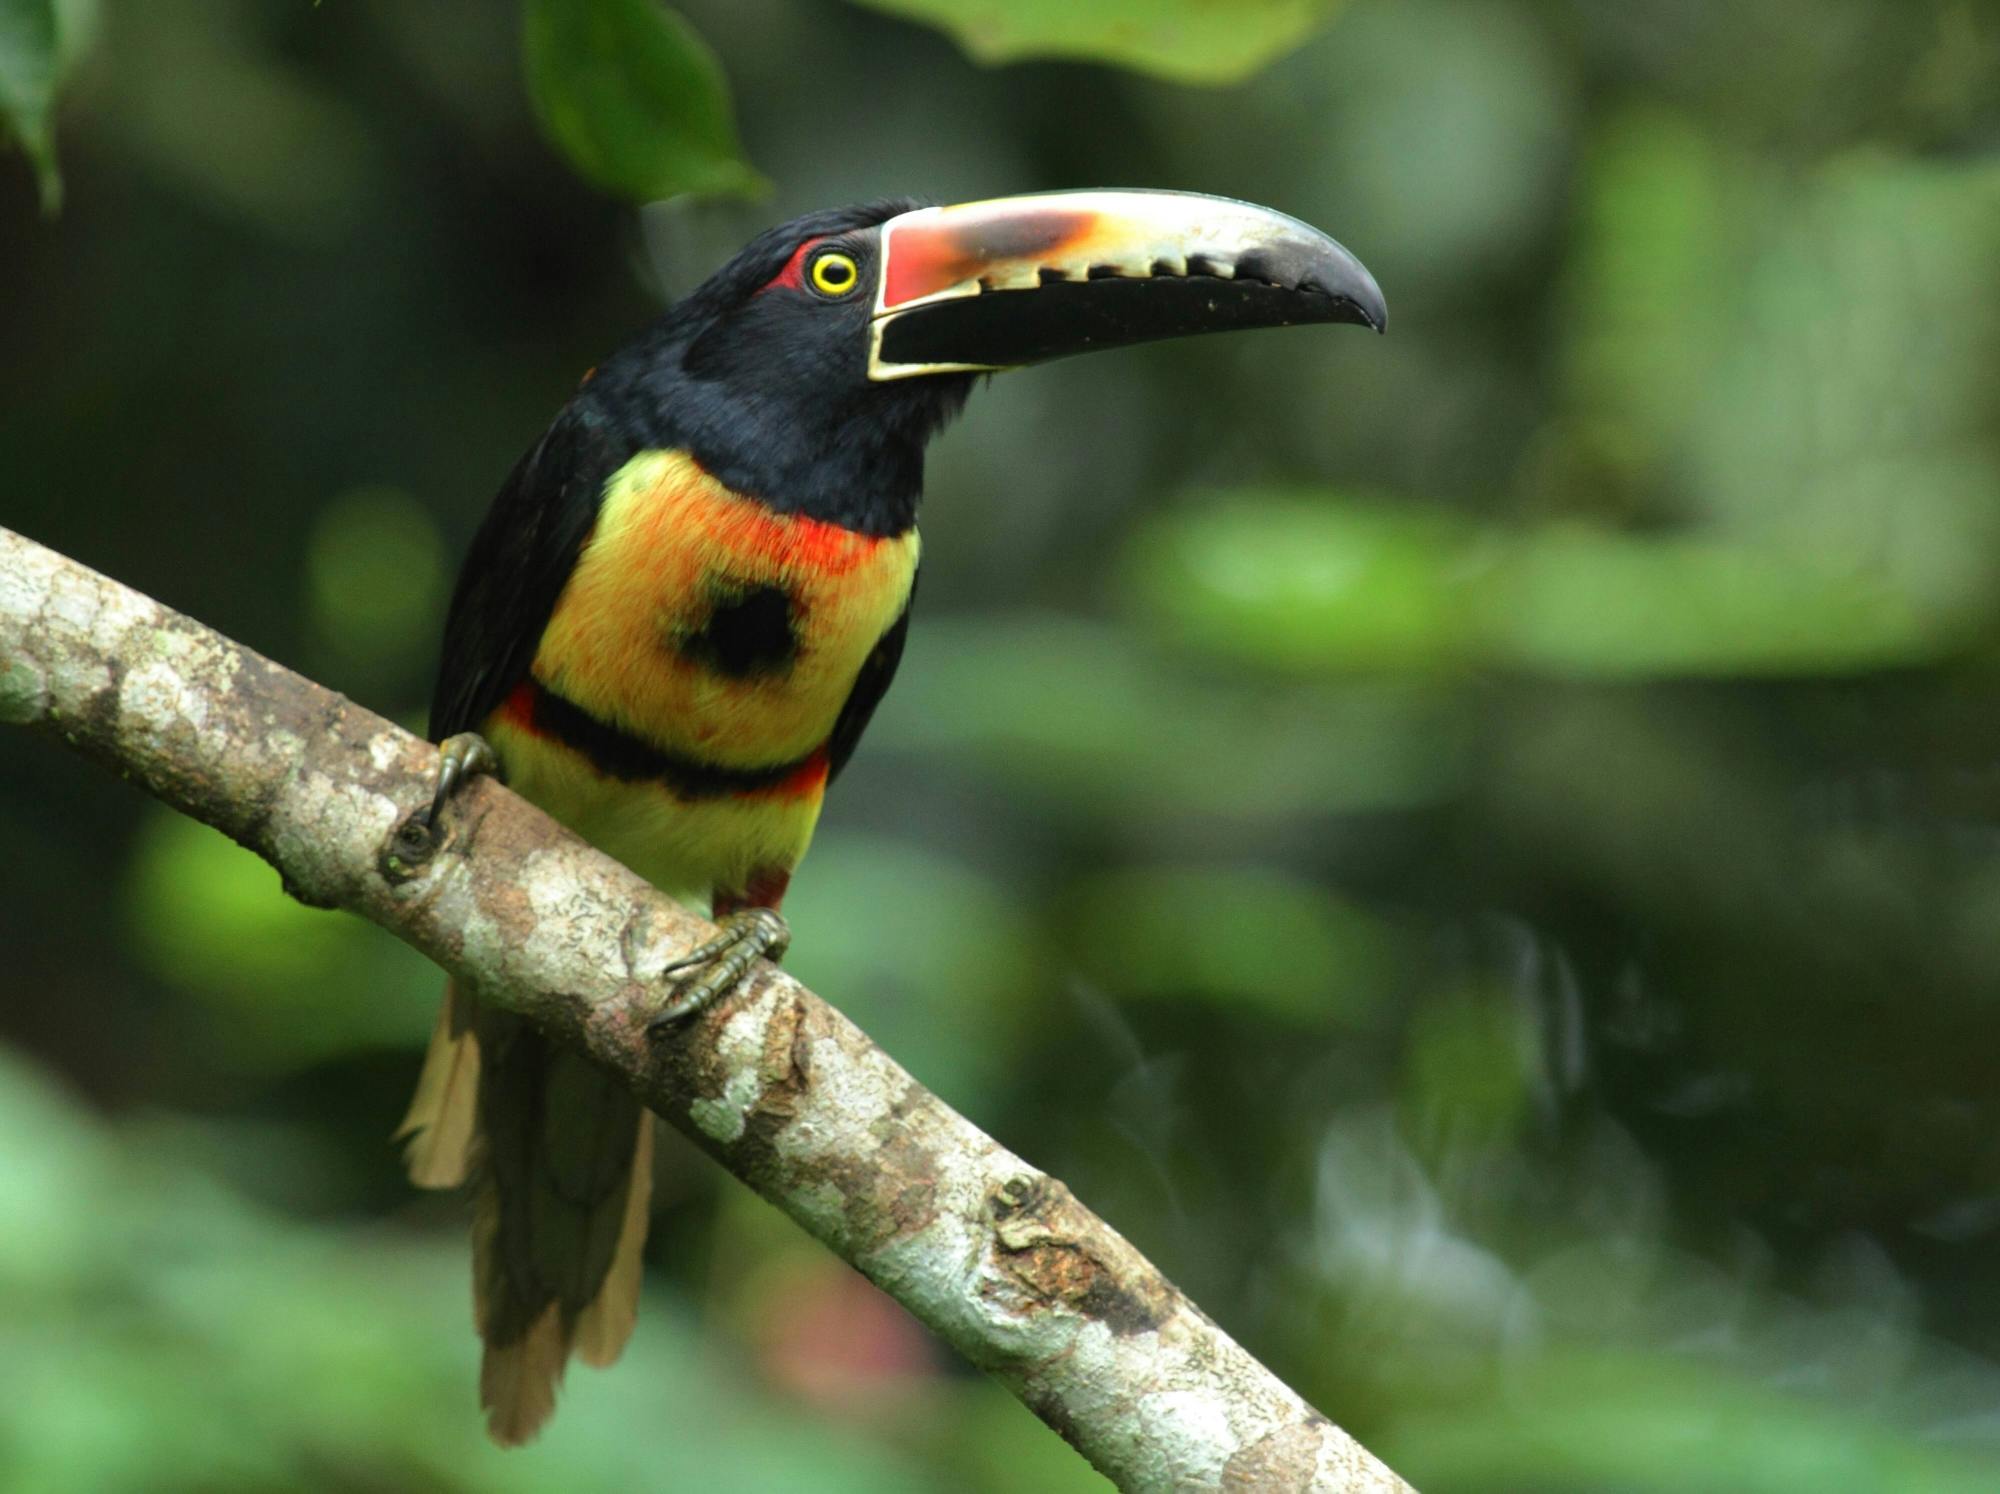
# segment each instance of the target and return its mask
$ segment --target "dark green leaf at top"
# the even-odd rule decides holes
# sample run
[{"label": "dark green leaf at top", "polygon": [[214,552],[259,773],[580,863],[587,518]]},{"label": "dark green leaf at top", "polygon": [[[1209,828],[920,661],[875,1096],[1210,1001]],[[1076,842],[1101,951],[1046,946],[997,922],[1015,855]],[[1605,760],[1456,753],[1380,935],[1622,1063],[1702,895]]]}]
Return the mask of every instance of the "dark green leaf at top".
[{"label": "dark green leaf at top", "polygon": [[1302,43],[1330,19],[1343,0],[1067,0],[855,0],[863,5],[946,30],[975,58],[988,64],[1049,57],[1108,63],[1184,83],[1223,84],[1238,82]]},{"label": "dark green leaf at top", "polygon": [[524,0],[524,59],[529,92],[545,133],[585,179],[637,202],[684,194],[751,197],[764,190],[764,179],[742,159],[725,80],[715,55],[680,15],[652,0]]}]

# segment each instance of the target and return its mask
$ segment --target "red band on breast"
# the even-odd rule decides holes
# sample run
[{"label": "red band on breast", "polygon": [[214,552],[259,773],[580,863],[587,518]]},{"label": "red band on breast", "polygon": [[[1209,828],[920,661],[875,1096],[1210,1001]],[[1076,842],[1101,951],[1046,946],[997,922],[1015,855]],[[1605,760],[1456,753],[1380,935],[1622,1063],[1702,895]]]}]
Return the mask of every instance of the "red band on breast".
[{"label": "red band on breast", "polygon": [[684,511],[726,552],[763,559],[784,568],[834,575],[846,574],[872,557],[888,537],[865,534],[798,513],[783,513],[728,489],[690,457],[688,466],[714,486],[708,493],[697,493]]},{"label": "red band on breast", "polygon": [[715,516],[708,527],[723,552],[758,557],[784,569],[837,576],[851,572],[871,556],[883,542],[882,537],[866,535],[802,515],[759,512],[746,505]]}]

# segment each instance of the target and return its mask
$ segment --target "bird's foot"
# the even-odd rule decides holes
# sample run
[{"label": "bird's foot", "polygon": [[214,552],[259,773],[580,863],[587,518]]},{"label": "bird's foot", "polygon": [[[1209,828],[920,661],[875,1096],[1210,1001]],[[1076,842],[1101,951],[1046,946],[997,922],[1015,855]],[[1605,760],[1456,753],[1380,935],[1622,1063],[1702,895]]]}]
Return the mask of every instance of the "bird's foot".
[{"label": "bird's foot", "polygon": [[486,773],[505,780],[501,765],[491,746],[474,732],[454,735],[441,744],[437,779],[431,802],[402,819],[391,834],[378,865],[382,875],[394,884],[413,878],[440,849],[442,842],[440,818],[445,802],[473,776]]},{"label": "bird's foot", "polygon": [[484,774],[505,780],[500,759],[487,741],[476,732],[462,732],[449,737],[441,744],[437,780],[430,805],[415,818],[434,841],[438,833],[439,820],[445,803],[471,778]]},{"label": "bird's foot", "polygon": [[664,974],[674,978],[670,1002],[648,1023],[648,1035],[657,1037],[667,1028],[700,1012],[738,985],[758,958],[780,959],[790,944],[790,926],[774,908],[754,907],[732,911],[716,921],[721,933],[665,967]]}]

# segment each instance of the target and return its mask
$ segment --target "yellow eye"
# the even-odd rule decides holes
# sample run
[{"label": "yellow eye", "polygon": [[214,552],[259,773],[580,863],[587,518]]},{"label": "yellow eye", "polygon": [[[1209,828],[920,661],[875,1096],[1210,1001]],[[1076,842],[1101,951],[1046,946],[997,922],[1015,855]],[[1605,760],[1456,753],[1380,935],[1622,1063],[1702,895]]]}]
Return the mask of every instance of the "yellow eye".
[{"label": "yellow eye", "polygon": [[859,280],[857,261],[849,255],[837,252],[827,252],[814,259],[809,270],[810,283],[815,290],[828,297],[843,297],[857,288]]}]

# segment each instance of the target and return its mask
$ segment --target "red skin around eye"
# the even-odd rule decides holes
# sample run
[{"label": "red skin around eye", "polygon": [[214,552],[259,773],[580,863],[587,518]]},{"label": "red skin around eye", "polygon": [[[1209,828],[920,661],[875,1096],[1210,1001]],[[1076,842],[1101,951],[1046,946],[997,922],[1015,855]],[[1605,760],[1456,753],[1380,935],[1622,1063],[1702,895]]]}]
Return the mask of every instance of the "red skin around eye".
[{"label": "red skin around eye", "polygon": [[780,273],[764,286],[760,292],[780,288],[799,290],[804,289],[803,266],[808,256],[815,247],[824,241],[824,235],[806,240],[794,252]]}]

